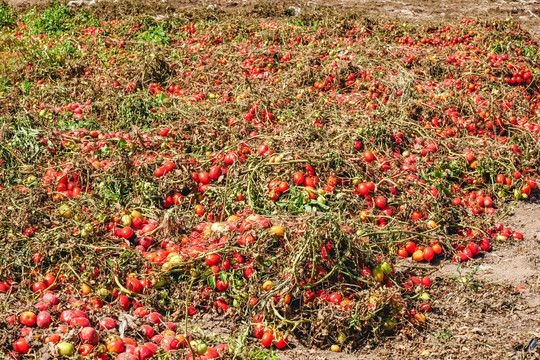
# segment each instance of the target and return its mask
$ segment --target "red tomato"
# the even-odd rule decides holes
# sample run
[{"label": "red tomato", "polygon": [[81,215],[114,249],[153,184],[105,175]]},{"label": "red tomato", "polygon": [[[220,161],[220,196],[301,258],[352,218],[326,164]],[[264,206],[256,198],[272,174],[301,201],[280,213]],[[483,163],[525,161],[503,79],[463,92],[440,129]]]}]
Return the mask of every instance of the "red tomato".
[{"label": "red tomato", "polygon": [[367,185],[368,184],[362,183],[358,185],[358,190],[360,194],[365,196],[369,194],[369,189]]},{"label": "red tomato", "polygon": [[213,167],[212,167],[210,171],[209,176],[212,180],[214,180],[218,179],[222,172],[221,168],[217,166]]},{"label": "red tomato", "polygon": [[416,244],[412,241],[408,241],[406,244],[405,249],[409,254],[411,254],[415,252],[416,248]]},{"label": "red tomato", "polygon": [[288,343],[288,339],[284,338],[282,338],[276,342],[275,345],[278,349],[280,349],[284,348],[287,344]]},{"label": "red tomato", "polygon": [[305,179],[305,186],[309,187],[313,187],[314,189],[315,185],[315,178],[313,177],[309,177]]},{"label": "red tomato", "polygon": [[268,151],[268,147],[264,144],[260,146],[258,150],[258,154],[262,156],[263,155]]},{"label": "red tomato", "polygon": [[332,187],[335,187],[336,186],[338,181],[337,180],[335,177],[331,177],[327,180],[327,184]]},{"label": "red tomato", "polygon": [[364,153],[364,158],[366,162],[370,162],[370,163],[374,160],[374,156],[373,152],[369,151],[368,151]]},{"label": "red tomato", "polygon": [[81,356],[86,356],[90,354],[90,353],[93,349],[93,345],[89,344],[84,344],[79,346],[78,351]]},{"label": "red tomato", "polygon": [[13,346],[13,350],[19,353],[25,354],[29,352],[30,348],[25,339],[25,338],[20,337],[22,338],[20,338],[14,342]]},{"label": "red tomato", "polygon": [[262,324],[258,324],[254,326],[254,334],[256,338],[262,338],[262,335],[263,337],[265,331],[265,327]]},{"label": "red tomato", "polygon": [[209,184],[210,182],[210,175],[206,172],[202,172],[198,174],[199,180],[202,184]]},{"label": "red tomato", "polygon": [[166,163],[165,163],[163,167],[165,171],[165,172],[169,172],[173,170],[175,166],[174,162],[168,162]]},{"label": "red tomato", "polygon": [[204,206],[203,206],[199,204],[197,205],[196,205],[194,209],[196,214],[199,216],[202,216],[204,213]]},{"label": "red tomato", "polygon": [[216,282],[216,289],[219,291],[223,291],[227,290],[229,283],[229,281],[225,282],[224,282],[220,279],[219,278]]},{"label": "red tomato", "polygon": [[155,169],[154,174],[156,177],[160,177],[164,175],[165,171],[166,170],[162,167],[158,167],[160,168]]},{"label": "red tomato", "polygon": [[379,208],[381,209],[385,207],[387,203],[386,199],[382,196],[378,196],[375,200],[375,205]]},{"label": "red tomato", "polygon": [[264,333],[261,339],[262,346],[269,347],[273,344],[272,343],[274,337],[272,332],[270,331],[268,331]]},{"label": "red tomato", "polygon": [[412,256],[414,261],[420,261],[424,260],[424,255],[423,250],[417,249],[413,254]]},{"label": "red tomato", "polygon": [[22,325],[30,327],[36,324],[36,314],[27,310],[20,315],[19,320]]},{"label": "red tomato", "polygon": [[111,340],[106,343],[107,352],[114,353],[121,353],[124,351],[125,347],[124,342],[120,339],[113,339]]},{"label": "red tomato", "polygon": [[442,252],[442,248],[440,244],[436,243],[431,246],[435,254],[441,254]]},{"label": "red tomato", "polygon": [[375,186],[373,182],[366,182],[366,185],[371,193],[373,191],[375,190]]},{"label": "red tomato", "polygon": [[432,247],[426,247],[423,252],[424,258],[427,261],[431,261],[434,257],[434,251]]},{"label": "red tomato", "polygon": [[301,185],[304,183],[305,179],[305,178],[302,172],[297,172],[293,174],[293,179],[296,184]]},{"label": "red tomato", "polygon": [[466,248],[469,249],[472,254],[473,255],[475,256],[479,254],[479,250],[478,246],[474,243],[470,243],[468,244],[467,244]]},{"label": "red tomato", "polygon": [[279,183],[278,188],[281,193],[282,193],[288,190],[289,188],[288,184],[286,184],[288,183],[283,181]]},{"label": "red tomato", "polygon": [[41,291],[47,288],[47,286],[44,282],[40,281],[37,282],[32,285],[32,290],[35,292]]},{"label": "red tomato", "polygon": [[213,266],[217,265],[221,262],[221,258],[219,254],[216,253],[207,255],[206,254],[205,261],[208,266]]},{"label": "red tomato", "polygon": [[334,292],[327,297],[327,301],[328,301],[337,305],[340,303],[341,303],[342,299],[341,295],[335,292]]},{"label": "red tomato", "polygon": [[134,234],[132,228],[128,226],[122,228],[120,233],[122,237],[126,239],[130,239],[133,235]]},{"label": "red tomato", "polygon": [[491,247],[490,248],[490,244],[488,240],[487,239],[480,242],[480,248],[485,251],[489,251]]},{"label": "red tomato", "polygon": [[406,258],[410,255],[409,254],[406,249],[401,248],[403,249],[399,249],[398,254],[398,256]]},{"label": "red tomato", "polygon": [[427,276],[425,276],[425,277],[421,279],[421,283],[426,287],[430,287],[431,285],[431,279]]}]

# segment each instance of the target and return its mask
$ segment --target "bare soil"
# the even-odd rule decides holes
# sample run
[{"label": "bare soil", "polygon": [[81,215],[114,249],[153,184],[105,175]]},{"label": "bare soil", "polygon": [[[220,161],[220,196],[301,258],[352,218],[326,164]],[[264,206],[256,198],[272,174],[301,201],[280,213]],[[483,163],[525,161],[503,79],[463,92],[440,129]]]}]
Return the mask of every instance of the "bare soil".
[{"label": "bare soil", "polygon": [[[455,0],[407,0],[401,1],[383,0],[284,0],[279,3],[302,8],[318,6],[334,7],[349,12],[354,12],[370,16],[383,17],[398,21],[421,23],[440,22],[460,20],[464,18],[510,18],[518,21],[537,35],[540,35],[540,3],[536,0],[483,0],[477,1]],[[271,2],[273,1],[249,0],[148,0],[144,3],[154,3],[160,5],[156,8],[149,7],[149,11],[155,11],[159,9],[166,8],[171,11],[180,11],[184,8],[203,7],[211,9],[212,7],[239,8],[263,2]],[[38,3],[46,3],[48,0],[7,0],[11,5],[26,6]],[[79,0],[72,2],[84,5],[102,2],[101,0]],[[122,1],[117,0],[115,5],[120,5]],[[63,0],[66,4],[70,1]]]}]

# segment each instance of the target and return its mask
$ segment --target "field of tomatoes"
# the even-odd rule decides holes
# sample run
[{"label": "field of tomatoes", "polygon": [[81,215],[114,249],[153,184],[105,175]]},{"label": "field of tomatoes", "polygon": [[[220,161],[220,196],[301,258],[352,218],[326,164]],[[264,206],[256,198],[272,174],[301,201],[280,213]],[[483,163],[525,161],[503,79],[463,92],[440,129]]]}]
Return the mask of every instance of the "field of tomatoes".
[{"label": "field of tomatoes", "polygon": [[[351,351],[370,341],[426,327],[438,299],[426,270],[442,261],[470,262],[496,247],[524,239],[522,234],[505,225],[505,217],[516,201],[529,201],[537,196],[540,120],[540,49],[536,40],[516,22],[463,19],[452,24],[421,26],[314,7],[298,14],[283,5],[254,4],[237,10],[193,7],[159,21],[139,13],[137,3],[125,7],[106,2],[77,10],[53,3],[31,8],[0,7],[0,303],[0,352],[14,359],[83,356],[96,359],[211,358],[266,358],[297,344],[336,351]],[[226,338],[209,337],[196,325],[208,318],[229,324],[235,334]],[[395,265],[404,262],[412,266],[398,271]]]}]

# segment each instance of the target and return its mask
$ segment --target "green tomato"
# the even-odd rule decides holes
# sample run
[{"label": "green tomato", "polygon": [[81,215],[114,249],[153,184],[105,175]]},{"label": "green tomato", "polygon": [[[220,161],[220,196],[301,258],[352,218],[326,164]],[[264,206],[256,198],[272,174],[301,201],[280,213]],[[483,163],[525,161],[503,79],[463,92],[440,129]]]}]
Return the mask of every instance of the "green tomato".
[{"label": "green tomato", "polygon": [[372,272],[373,278],[378,282],[382,282],[384,278],[384,274],[381,268],[379,267],[377,267],[372,270]]},{"label": "green tomato", "polygon": [[380,265],[380,267],[381,269],[385,275],[389,275],[390,274],[392,270],[389,264],[385,262]]},{"label": "green tomato", "polygon": [[36,181],[37,181],[37,178],[35,176],[31,175],[26,179],[26,185],[29,186]]},{"label": "green tomato", "polygon": [[123,215],[121,219],[122,224],[124,227],[131,226],[132,219],[131,216],[126,214],[127,215]]},{"label": "green tomato", "polygon": [[89,238],[90,234],[85,228],[83,228],[80,233],[81,237],[85,239]]},{"label": "green tomato", "polygon": [[384,321],[383,326],[384,330],[389,331],[393,329],[394,329],[397,324],[397,320],[394,318],[390,318],[392,319],[386,319],[388,320]]},{"label": "green tomato", "polygon": [[60,206],[59,211],[60,216],[61,216],[65,218],[71,218],[72,216],[72,212],[70,208],[67,204],[64,204]]},{"label": "green tomato", "polygon": [[83,230],[87,230],[86,231],[91,234],[94,232],[94,228],[93,224],[89,223],[88,223],[84,225]]},{"label": "green tomato", "polygon": [[208,347],[206,343],[202,342],[197,345],[197,353],[200,355],[202,355],[206,353],[208,349]]},{"label": "green tomato", "polygon": [[101,289],[98,289],[96,293],[97,293],[97,295],[104,298],[110,295],[110,291],[108,289],[104,288],[99,288]]},{"label": "green tomato", "polygon": [[74,348],[73,344],[65,342],[59,342],[61,343],[57,343],[57,348],[60,355],[65,356],[71,356],[74,352]]},{"label": "green tomato", "polygon": [[161,278],[159,279],[154,283],[153,287],[156,288],[160,288],[166,285],[167,281],[165,279]]}]

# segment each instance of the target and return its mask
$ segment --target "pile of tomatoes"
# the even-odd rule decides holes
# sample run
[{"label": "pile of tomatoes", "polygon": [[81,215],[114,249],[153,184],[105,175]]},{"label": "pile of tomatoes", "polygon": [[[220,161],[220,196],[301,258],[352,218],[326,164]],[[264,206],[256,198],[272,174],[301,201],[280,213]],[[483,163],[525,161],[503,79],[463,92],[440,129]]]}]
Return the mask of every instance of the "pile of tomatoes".
[{"label": "pile of tomatoes", "polygon": [[[291,22],[289,16],[266,19],[238,18],[224,10],[222,20],[209,22],[200,15],[173,17],[166,24],[138,16],[106,21],[54,4],[43,15],[47,21],[0,6],[15,21],[5,22],[2,35],[12,46],[0,54],[9,72],[4,91],[9,95],[0,135],[6,146],[0,150],[0,299],[5,302],[0,318],[0,350],[14,357],[76,354],[102,359],[147,359],[160,352],[173,352],[188,359],[221,357],[225,351],[248,358],[252,349],[288,349],[293,339],[336,351],[359,347],[367,337],[391,334],[429,323],[434,283],[421,269],[407,274],[394,265],[399,262],[481,261],[481,254],[505,243],[522,240],[522,234],[502,225],[510,203],[537,199],[540,92],[537,42],[517,24],[509,21],[492,23],[470,20],[430,27],[321,17],[317,23]],[[190,325],[210,318],[234,323],[237,332],[226,342],[208,341]]]}]

